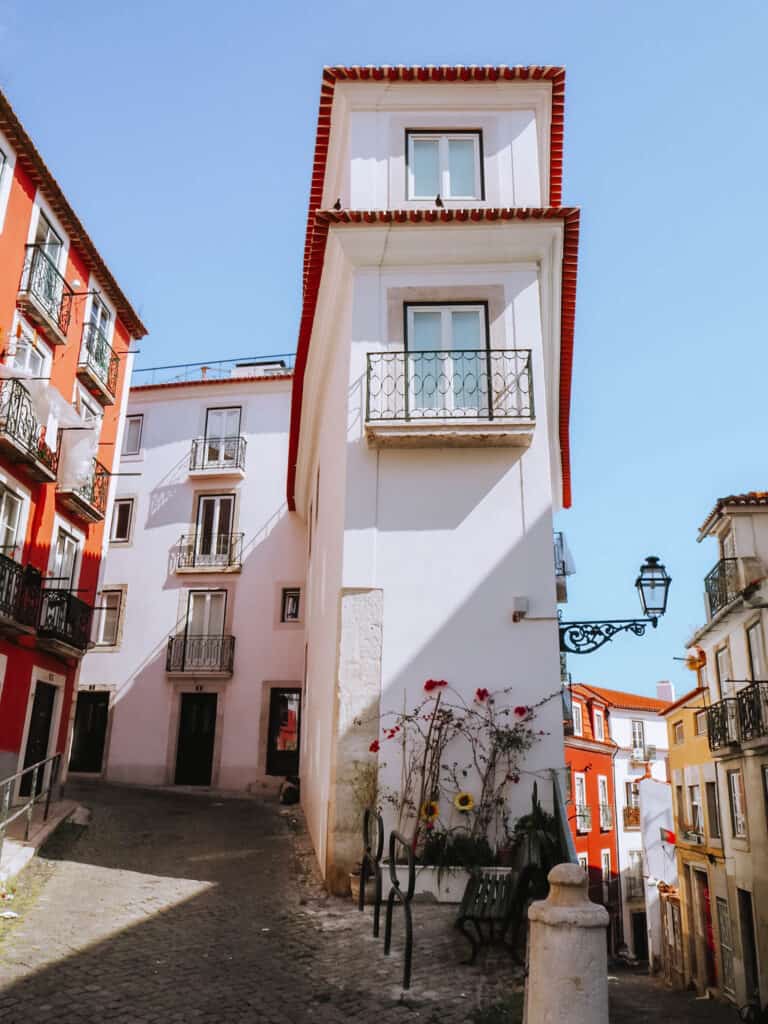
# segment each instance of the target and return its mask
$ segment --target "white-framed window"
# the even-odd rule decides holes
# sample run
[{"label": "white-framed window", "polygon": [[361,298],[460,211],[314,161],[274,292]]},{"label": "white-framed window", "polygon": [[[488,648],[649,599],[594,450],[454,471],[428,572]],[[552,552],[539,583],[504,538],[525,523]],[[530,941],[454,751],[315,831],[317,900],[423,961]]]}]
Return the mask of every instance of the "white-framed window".
[{"label": "white-framed window", "polygon": [[482,160],[482,137],[480,131],[423,131],[407,130],[407,199],[435,200],[438,195],[443,199],[454,200],[483,200],[484,190]]},{"label": "white-framed window", "polygon": [[229,564],[235,553],[233,549],[234,540],[233,533],[235,494],[201,495],[198,501],[197,523],[195,543],[196,565],[216,565]]},{"label": "white-framed window", "polygon": [[734,951],[729,907],[727,900],[717,897],[716,901],[722,970],[722,978],[723,990],[735,995]]},{"label": "white-framed window", "polygon": [[116,646],[118,639],[119,627],[123,598],[123,591],[119,589],[103,589],[98,596],[96,612],[94,619],[94,641],[97,646]]},{"label": "white-framed window", "polygon": [[281,588],[281,612],[280,619],[281,623],[299,622],[301,617],[301,590],[297,587]]},{"label": "white-framed window", "polygon": [[27,324],[23,320],[19,319],[16,326],[14,343],[12,347],[12,364],[14,368],[28,373],[31,378],[49,378],[51,370],[52,356],[50,349],[36,332]]},{"label": "white-framed window", "polygon": [[12,152],[10,148],[6,148],[6,142],[0,134],[0,232],[2,232],[4,224],[6,210],[10,193],[13,175],[14,162]]},{"label": "white-framed window", "polygon": [[583,731],[582,708],[580,701],[573,701],[572,709],[573,719],[573,730],[575,736],[583,736]]},{"label": "white-framed window", "polygon": [[603,741],[605,740],[605,726],[604,711],[597,709],[595,709],[593,717],[594,717],[594,736],[596,740]]},{"label": "white-framed window", "polygon": [[586,778],[584,773],[574,773],[574,789],[576,820],[577,832],[589,832],[591,829],[591,813],[587,803],[586,784]]},{"label": "white-framed window", "polygon": [[639,782],[632,780],[625,781],[626,799],[626,805],[631,808],[639,808]]},{"label": "white-framed window", "polygon": [[611,879],[611,852],[608,848],[601,850],[601,870],[603,889],[603,898],[604,902],[608,902],[610,893],[609,886]]},{"label": "white-framed window", "polygon": [[766,679],[766,661],[764,637],[761,620],[758,619],[747,628],[747,638],[751,677],[755,681]]},{"label": "white-framed window", "polygon": [[732,681],[733,677],[730,649],[728,645],[719,648],[716,652],[716,660],[718,679],[721,697],[725,698],[731,695],[733,685]]},{"label": "white-framed window", "polygon": [[578,853],[577,856],[578,863],[581,868],[586,872],[588,872],[588,855],[585,853]]},{"label": "white-framed window", "polygon": [[223,590],[208,590],[204,591],[190,591],[188,597],[187,636],[198,638],[223,636],[225,622],[227,593]]},{"label": "white-framed window", "polygon": [[76,410],[85,422],[94,427],[99,427],[103,419],[104,412],[101,405],[88,391],[84,386],[77,381],[75,391],[75,398],[74,402]]},{"label": "white-framed window", "polygon": [[110,543],[126,543],[130,541],[133,521],[134,498],[119,498],[114,502],[110,533]]},{"label": "white-framed window", "polygon": [[632,730],[632,747],[634,751],[645,751],[645,745],[644,722],[641,720],[632,720],[631,726]]},{"label": "white-framed window", "polygon": [[20,523],[23,504],[22,498],[0,483],[0,552],[8,558],[15,560],[21,553],[23,539],[20,535]]},{"label": "white-framed window", "polygon": [[719,798],[717,783],[713,781],[709,781],[705,783],[705,789],[707,805],[707,813],[710,838],[720,839],[722,834],[721,830]]},{"label": "white-framed window", "polygon": [[675,721],[672,726],[673,736],[673,742],[677,745],[684,743],[684,725],[682,720]]},{"label": "white-framed window", "polygon": [[75,582],[80,546],[80,540],[64,528],[60,526],[57,533],[50,569],[49,580],[52,585],[60,589],[73,589]]},{"label": "white-framed window", "polygon": [[706,710],[696,711],[694,718],[695,726],[695,735],[707,735],[707,714]]},{"label": "white-framed window", "polygon": [[406,344],[408,364],[408,399],[411,416],[422,417],[451,414],[479,415],[488,410],[488,373],[487,360],[488,342],[487,309],[484,303],[459,303],[455,304],[406,304]]},{"label": "white-framed window", "polygon": [[732,833],[734,837],[747,837],[747,824],[746,803],[741,769],[727,771],[727,778],[730,802]]},{"label": "white-framed window", "polygon": [[143,414],[131,414],[126,417],[122,453],[124,455],[136,455],[140,454],[143,429]]},{"label": "white-framed window", "polygon": [[702,834],[704,830],[703,819],[703,811],[701,801],[701,793],[700,786],[696,784],[689,786],[690,824],[691,830],[696,833]]},{"label": "white-framed window", "polygon": [[612,818],[607,777],[603,776],[598,776],[598,793],[599,805],[600,825],[601,829],[606,830],[612,828]]},{"label": "white-framed window", "polygon": [[44,212],[40,209],[33,243],[42,249],[55,267],[59,267],[64,245],[62,239]]}]

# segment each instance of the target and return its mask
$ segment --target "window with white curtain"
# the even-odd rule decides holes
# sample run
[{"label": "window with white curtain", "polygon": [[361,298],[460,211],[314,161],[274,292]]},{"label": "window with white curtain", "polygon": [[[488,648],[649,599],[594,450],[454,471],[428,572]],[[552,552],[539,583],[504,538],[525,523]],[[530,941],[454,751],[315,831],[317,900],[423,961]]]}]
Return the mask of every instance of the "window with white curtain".
[{"label": "window with white curtain", "polygon": [[438,195],[444,199],[483,199],[482,147],[481,132],[475,131],[431,132],[407,131],[407,195],[409,199],[434,200]]},{"label": "window with white curtain", "polygon": [[95,625],[95,632],[94,641],[97,646],[113,646],[117,644],[121,608],[123,595],[121,590],[105,590],[100,593],[94,619]]}]

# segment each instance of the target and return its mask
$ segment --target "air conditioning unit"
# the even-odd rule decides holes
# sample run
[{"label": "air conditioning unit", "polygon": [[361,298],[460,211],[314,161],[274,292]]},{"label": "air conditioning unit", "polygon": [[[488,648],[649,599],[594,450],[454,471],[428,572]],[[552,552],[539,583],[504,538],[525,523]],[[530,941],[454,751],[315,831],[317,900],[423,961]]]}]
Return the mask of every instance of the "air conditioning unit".
[{"label": "air conditioning unit", "polygon": [[656,759],[657,755],[657,749],[656,745],[650,744],[646,746],[646,760],[651,761]]}]

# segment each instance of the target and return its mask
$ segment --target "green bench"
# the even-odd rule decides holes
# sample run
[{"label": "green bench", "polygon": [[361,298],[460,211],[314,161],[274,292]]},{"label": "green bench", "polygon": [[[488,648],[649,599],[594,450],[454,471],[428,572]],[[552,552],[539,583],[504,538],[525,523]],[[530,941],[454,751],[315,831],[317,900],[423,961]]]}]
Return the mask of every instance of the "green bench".
[{"label": "green bench", "polygon": [[[528,907],[533,900],[546,897],[548,889],[545,870],[537,865],[530,864],[518,873],[490,868],[473,870],[468,881],[459,909],[455,924],[470,943],[472,948],[468,964],[475,962],[481,944],[497,941],[508,945],[513,954],[517,947],[521,929],[525,924]],[[512,932],[511,941],[507,942],[507,936]]]}]

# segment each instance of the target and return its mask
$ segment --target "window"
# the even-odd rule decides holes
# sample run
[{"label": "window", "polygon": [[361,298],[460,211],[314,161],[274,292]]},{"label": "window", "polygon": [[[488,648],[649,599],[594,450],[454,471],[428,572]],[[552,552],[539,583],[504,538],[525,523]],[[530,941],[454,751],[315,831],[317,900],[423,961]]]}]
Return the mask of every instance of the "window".
[{"label": "window", "polygon": [[628,899],[637,899],[642,898],[643,892],[643,876],[642,853],[641,849],[628,850],[629,869],[627,873],[627,895]]},{"label": "window", "polygon": [[705,789],[707,805],[707,813],[710,838],[721,839],[720,813],[718,791],[716,782],[705,782]]},{"label": "window", "polygon": [[93,294],[91,298],[90,323],[95,330],[101,335],[101,340],[108,343],[111,335],[111,314],[98,294]]},{"label": "window", "polygon": [[706,710],[695,712],[695,735],[707,735],[707,714]]},{"label": "window", "polygon": [[488,339],[486,306],[480,302],[450,305],[406,305],[406,347],[408,355],[408,401],[411,415],[420,417],[458,415],[480,415],[488,411],[487,381],[488,377],[487,357]]},{"label": "window", "polygon": [[608,789],[608,781],[606,776],[598,776],[598,794],[599,804],[600,826],[602,830],[609,830],[612,826],[612,817]]},{"label": "window", "polygon": [[123,455],[136,455],[140,454],[143,428],[143,415],[129,415],[126,418],[122,452]]},{"label": "window", "polygon": [[682,785],[676,785],[675,789],[676,793],[677,814],[678,826],[681,830],[687,820],[687,814],[686,810],[684,789]]},{"label": "window", "polygon": [[97,646],[115,646],[117,642],[121,607],[123,594],[121,590],[103,590],[99,596],[94,621],[94,641]]},{"label": "window", "polygon": [[703,824],[703,814],[701,800],[700,785],[689,785],[689,797],[691,817],[690,824],[692,831],[699,834],[703,834],[704,829]]},{"label": "window", "polygon": [[741,769],[727,771],[728,788],[730,803],[732,833],[734,837],[747,837],[746,806]]},{"label": "window", "polygon": [[583,735],[582,716],[582,707],[580,703],[574,700],[572,709],[573,715],[573,725],[574,735],[579,736]]},{"label": "window", "polygon": [[79,543],[76,538],[63,529],[59,528],[54,551],[49,582],[59,589],[73,589],[79,547]]},{"label": "window", "polygon": [[729,907],[727,901],[721,898],[716,898],[717,914],[718,918],[722,971],[722,983],[725,991],[735,994],[734,953]]},{"label": "window", "polygon": [[678,745],[684,743],[684,728],[682,719],[674,722],[672,727],[673,733],[673,742]]},{"label": "window", "polygon": [[283,588],[281,596],[281,614],[280,619],[281,623],[300,622],[300,588]]},{"label": "window", "polygon": [[644,727],[644,722],[641,720],[632,720],[632,745],[633,751],[643,751],[643,756],[645,750]]},{"label": "window", "polygon": [[34,240],[34,244],[40,247],[55,266],[58,268],[61,253],[63,249],[63,244],[62,240],[42,211],[40,211]]},{"label": "window", "polygon": [[130,541],[133,512],[134,499],[128,498],[126,499],[117,499],[114,503],[110,535],[110,541],[113,543],[124,543]]},{"label": "window", "polygon": [[99,427],[103,418],[103,408],[90,394],[83,386],[78,383],[76,387],[75,400],[75,405],[78,413],[86,423],[95,427]]},{"label": "window", "polygon": [[581,866],[584,871],[588,873],[588,855],[585,853],[579,853],[577,856],[579,866]]},{"label": "window", "polygon": [[628,807],[635,808],[639,808],[639,784],[635,781],[628,781],[625,783],[626,793],[626,803]]},{"label": "window", "polygon": [[601,866],[603,889],[603,901],[608,903],[609,897],[609,884],[611,880],[611,855],[610,850],[601,850]]},{"label": "window", "polygon": [[729,529],[722,534],[719,540],[720,552],[721,559],[735,558],[736,557],[734,536],[732,530]]},{"label": "window", "polygon": [[206,411],[205,442],[205,469],[217,466],[237,466],[240,451],[241,407],[227,407],[225,408],[211,408]]},{"label": "window", "polygon": [[0,553],[11,559],[16,559],[20,547],[18,534],[20,517],[22,506],[21,498],[4,486],[0,484]]},{"label": "window", "polygon": [[48,377],[50,373],[51,357],[51,351],[38,336],[23,323],[19,322],[16,329],[15,344],[13,350],[13,367],[28,373],[30,377]]},{"label": "window", "polygon": [[587,805],[586,792],[586,782],[584,773],[576,773],[574,776],[574,785],[577,831],[582,832],[589,832],[591,828],[591,819],[590,810]]},{"label": "window", "polygon": [[729,647],[725,646],[716,651],[716,660],[718,680],[721,698],[729,697],[731,693],[733,672],[732,671],[730,652]]},{"label": "window", "polygon": [[195,565],[229,565],[235,553],[233,549],[233,528],[235,496],[231,495],[205,495],[200,497],[198,505],[197,524],[195,543]]},{"label": "window", "polygon": [[187,638],[221,637],[224,632],[226,605],[226,591],[190,591],[188,601]]},{"label": "window", "polygon": [[604,741],[605,737],[604,714],[601,710],[594,710],[594,726],[595,740]]},{"label": "window", "polygon": [[475,131],[430,132],[406,131],[407,153],[407,198],[433,200],[439,195],[444,199],[484,199],[481,132]]},{"label": "window", "polygon": [[751,678],[756,681],[766,679],[766,667],[764,639],[761,620],[757,620],[750,625],[747,630],[747,636]]}]

